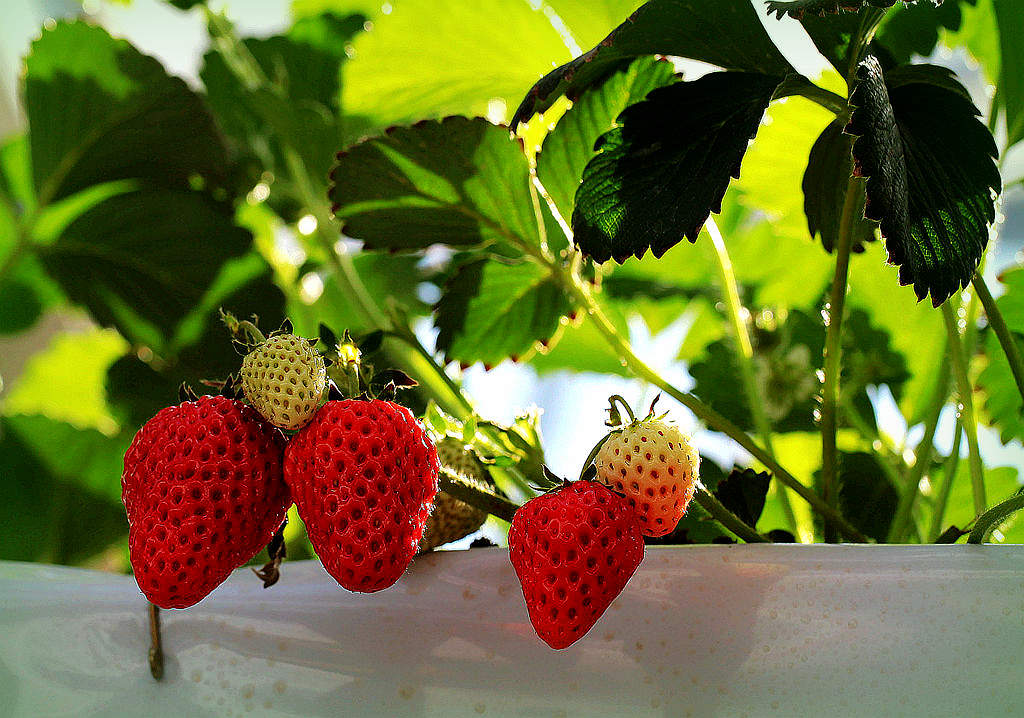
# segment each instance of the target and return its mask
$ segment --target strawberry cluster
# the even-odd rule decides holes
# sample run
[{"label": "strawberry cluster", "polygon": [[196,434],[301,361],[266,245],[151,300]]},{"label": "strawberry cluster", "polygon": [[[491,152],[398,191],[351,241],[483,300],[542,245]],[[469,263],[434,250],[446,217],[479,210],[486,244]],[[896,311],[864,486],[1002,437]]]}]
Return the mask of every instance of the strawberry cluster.
[{"label": "strawberry cluster", "polygon": [[[404,406],[380,398],[330,399],[321,405],[325,386],[323,359],[306,340],[285,332],[257,342],[242,364],[241,379],[248,405],[235,396],[202,396],[161,410],[138,431],[125,455],[121,490],[128,517],[130,558],[139,587],[152,603],[163,608],[184,608],[197,603],[275,538],[294,500],[313,546],[328,572],[347,590],[377,592],[395,583],[415,556],[438,488],[438,453],[421,425]],[[224,393],[233,394],[230,381]]]}]

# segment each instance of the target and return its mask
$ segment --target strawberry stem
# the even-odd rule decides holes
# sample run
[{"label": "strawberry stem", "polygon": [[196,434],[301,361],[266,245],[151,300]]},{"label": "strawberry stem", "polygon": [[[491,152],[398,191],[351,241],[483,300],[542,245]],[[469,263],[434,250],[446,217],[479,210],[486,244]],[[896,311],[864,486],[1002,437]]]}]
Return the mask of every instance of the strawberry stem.
[{"label": "strawberry stem", "polygon": [[154,604],[150,603],[148,609],[151,644],[148,655],[148,660],[151,674],[155,680],[159,681],[163,678],[164,670],[161,631],[160,629],[159,608]]},{"label": "strawberry stem", "polygon": [[629,417],[631,423],[636,423],[636,418],[630,406],[622,396],[618,395],[613,395],[609,397],[609,425],[614,426],[618,426],[622,424],[621,416],[615,406],[617,401],[624,408]]},{"label": "strawberry stem", "polygon": [[441,466],[439,474],[439,489],[453,497],[471,506],[510,523],[520,506],[505,498],[475,486],[465,481],[455,472],[445,466]]}]

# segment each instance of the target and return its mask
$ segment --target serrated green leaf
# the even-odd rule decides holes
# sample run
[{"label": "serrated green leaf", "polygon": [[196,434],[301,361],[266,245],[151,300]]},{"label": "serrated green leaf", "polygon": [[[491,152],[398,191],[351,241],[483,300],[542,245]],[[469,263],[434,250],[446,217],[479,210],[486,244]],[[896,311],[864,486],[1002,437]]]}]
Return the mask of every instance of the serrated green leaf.
[{"label": "serrated green leaf", "polygon": [[572,306],[562,289],[546,269],[532,263],[508,264],[484,259],[471,262],[460,267],[445,286],[443,295],[437,306],[435,322],[439,330],[437,345],[448,361],[456,360],[464,364],[482,362],[487,366],[493,366],[508,358],[524,357],[534,350],[536,343],[550,343],[560,327],[560,319],[571,311]]},{"label": "serrated green leaf", "polygon": [[880,222],[890,261],[900,267],[900,284],[913,284],[919,300],[930,294],[935,307],[971,280],[988,240],[988,227],[995,217],[993,194],[1002,184],[994,159],[998,152],[989,130],[977,118],[978,113],[967,93],[948,70],[926,65],[902,67],[885,77],[877,60],[870,56],[858,67],[858,85],[850,100],[855,108],[847,131],[857,136],[853,151],[858,173],[868,178],[866,216]]},{"label": "serrated green leaf", "polygon": [[782,76],[793,70],[769,38],[749,0],[717,0],[711,3],[700,0],[652,0],[641,7],[592,49],[550,72],[534,84],[512,118],[512,127],[527,120],[535,113],[544,111],[561,96],[578,97],[585,88],[599,81],[637,57],[655,54],[684,57],[709,63],[728,70],[741,70]]},{"label": "serrated green leaf", "polygon": [[878,8],[889,8],[895,4],[897,0],[768,0],[767,5],[768,12],[776,14],[777,18],[787,15],[799,20],[808,14],[819,15],[835,14],[843,12],[856,12],[861,8],[867,6]]},{"label": "serrated green leaf", "polygon": [[466,2],[462,0],[405,0],[394,3],[390,12],[374,18],[372,30],[355,38],[353,59],[345,66],[343,104],[347,114],[358,117],[365,131],[378,131],[390,125],[452,114],[483,115],[499,110],[497,120],[504,121],[504,107],[512,108],[538,76],[536,64],[538,57],[564,63],[570,56],[568,48],[547,16],[535,5],[519,0],[489,0],[485,2]]},{"label": "serrated green leaf", "polygon": [[611,76],[603,83],[586,91],[561,118],[553,131],[548,134],[537,157],[537,175],[564,219],[572,216],[575,195],[587,164],[593,155],[594,146],[600,136],[612,129],[617,118],[627,106],[643,100],[650,91],[674,82],[674,72],[671,63],[653,58],[640,58],[626,69]]},{"label": "serrated green leaf", "polygon": [[98,183],[126,179],[148,180],[166,186],[185,188],[195,175],[204,178],[207,186],[224,186],[228,164],[225,147],[201,98],[180,79],[168,75],[158,61],[140,53],[126,41],[113,39],[105,30],[79,22],[61,22],[52,29],[44,29],[26,61],[25,94],[34,178],[40,205],[59,200]]},{"label": "serrated green leaf", "polygon": [[248,250],[250,233],[234,225],[226,208],[195,192],[145,189],[115,196],[105,200],[73,221],[55,243],[39,250],[43,264],[73,300],[85,305],[101,324],[116,326],[126,337],[161,347],[173,336],[178,324],[201,300],[225,261]]},{"label": "serrated green leaf", "polygon": [[508,130],[478,118],[451,117],[438,121],[424,121],[410,127],[394,128],[383,135],[365,140],[341,153],[332,173],[331,199],[345,234],[363,240],[370,249],[419,250],[439,242],[451,246],[502,245],[504,253],[520,254],[509,246],[510,239],[537,245],[541,244],[530,186],[530,168],[519,143],[509,138]]},{"label": "serrated green leaf", "polygon": [[730,177],[739,177],[739,167],[748,141],[754,134],[780,78],[751,73],[712,73],[692,82],[679,83],[652,91],[643,102],[630,106],[616,120],[617,127],[600,137],[597,153],[587,165],[576,198],[572,224],[576,244],[599,263],[613,257],[619,264],[631,255],[641,258],[648,249],[658,258],[685,236],[694,241],[711,211],[718,212]]},{"label": "serrated green leaf", "polygon": [[[842,211],[853,171],[853,162],[851,154],[852,138],[844,133],[842,122],[836,120],[829,124],[812,147],[803,179],[804,208],[808,229],[812,237],[820,237],[823,246],[830,254],[836,246],[841,229]],[[863,243],[875,240],[875,223],[865,219],[859,211],[852,232],[852,251],[863,251]],[[864,206],[864,180],[855,179],[855,190],[857,194],[856,207]]]}]

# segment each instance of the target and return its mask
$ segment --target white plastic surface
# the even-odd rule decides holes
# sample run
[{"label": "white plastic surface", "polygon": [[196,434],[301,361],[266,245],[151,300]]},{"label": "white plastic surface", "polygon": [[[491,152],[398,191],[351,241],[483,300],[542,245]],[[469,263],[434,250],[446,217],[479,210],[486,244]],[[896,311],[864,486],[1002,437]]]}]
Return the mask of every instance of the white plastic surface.
[{"label": "white plastic surface", "polygon": [[379,594],[357,595],[341,590],[316,562],[284,563],[281,583],[266,591],[248,570],[241,570],[194,609],[162,612],[167,677],[159,684],[150,679],[146,661],[148,642],[145,604],[132,579],[67,568],[0,562],[0,715],[9,716],[468,716],[903,716],[1011,716],[1024,714],[1024,550],[1014,546],[887,547],[743,545],[651,549],[633,580],[589,635],[568,650],[554,652],[534,636],[506,550],[488,549],[436,554],[419,559],[397,585]]}]

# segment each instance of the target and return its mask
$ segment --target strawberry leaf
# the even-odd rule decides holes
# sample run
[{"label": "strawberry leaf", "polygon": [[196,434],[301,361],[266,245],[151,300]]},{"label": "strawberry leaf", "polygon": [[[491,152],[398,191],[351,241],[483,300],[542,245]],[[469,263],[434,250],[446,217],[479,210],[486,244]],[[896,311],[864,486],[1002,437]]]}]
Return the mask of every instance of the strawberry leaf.
[{"label": "strawberry leaf", "polygon": [[771,0],[767,4],[768,14],[775,13],[777,18],[781,19],[784,14],[799,20],[808,14],[821,16],[843,12],[856,12],[863,7],[886,8],[892,7],[897,0]]},{"label": "strawberry leaf", "polygon": [[637,10],[595,47],[547,74],[533,86],[514,114],[511,125],[515,127],[536,113],[545,111],[563,94],[574,100],[585,88],[599,82],[637,57],[656,54],[683,57],[706,62],[725,69],[784,75],[792,71],[792,67],[774,45],[761,24],[749,0],[651,0]]},{"label": "strawberry leaf", "polygon": [[857,136],[853,151],[858,173],[868,178],[866,216],[880,222],[890,262],[899,266],[900,284],[913,284],[919,301],[929,294],[935,307],[971,280],[988,240],[988,226],[995,220],[994,197],[1002,184],[994,159],[998,153],[990,131],[977,119],[978,112],[966,91],[947,69],[926,65],[900,67],[885,76],[877,59],[871,55],[858,65],[858,83],[850,101],[854,108],[846,131]]},{"label": "strawberry leaf", "polygon": [[179,78],[168,75],[158,61],[140,53],[126,41],[112,38],[105,30],[82,22],[63,22],[47,30],[33,44],[25,65],[25,105],[29,121],[31,154],[35,184],[41,206],[59,200],[98,183],[127,179],[143,180],[185,189],[193,177],[201,177],[209,187],[224,185],[229,164],[226,149],[203,100]]},{"label": "strawberry leaf", "polygon": [[755,526],[763,511],[771,478],[769,472],[757,472],[749,468],[741,470],[735,467],[726,478],[719,483],[714,492],[719,501],[742,521],[749,526]]},{"label": "strawberry leaf", "polygon": [[437,346],[449,361],[455,360],[467,365],[482,361],[489,368],[507,358],[520,359],[535,351],[538,344],[546,344],[552,341],[564,317],[573,307],[557,282],[552,279],[547,271],[533,263],[507,265],[498,261],[476,260],[460,267],[446,285],[436,309],[435,323],[439,330]]},{"label": "strawberry leaf", "polygon": [[83,213],[67,226],[54,244],[38,249],[43,265],[72,299],[86,306],[99,323],[116,326],[127,338],[161,348],[174,334],[180,321],[203,299],[226,259],[247,252],[252,236],[226,219],[230,210],[197,192],[145,189],[112,196]]},{"label": "strawberry leaf", "polygon": [[[824,249],[831,253],[837,244],[845,195],[853,170],[853,163],[851,155],[851,138],[843,133],[843,124],[837,120],[828,125],[812,147],[802,182],[804,197],[804,208],[809,231],[812,237],[820,236]],[[875,224],[860,216],[854,226],[853,250],[863,252],[863,243],[875,240]],[[856,180],[859,207],[863,204],[864,180]]]},{"label": "strawberry leaf", "polygon": [[346,235],[363,240],[369,249],[420,250],[437,243],[457,246],[498,245],[502,253],[517,256],[520,251],[510,248],[509,241],[541,244],[530,186],[530,169],[520,143],[510,138],[507,128],[493,125],[480,118],[449,117],[438,121],[424,121],[412,126],[392,128],[383,135],[367,139],[340,153],[332,174],[331,198]]},{"label": "strawberry leaf", "polygon": [[650,91],[675,82],[675,74],[669,62],[646,57],[634,62],[626,69],[611,76],[601,85],[587,90],[561,118],[553,131],[548,134],[537,157],[537,174],[542,184],[564,218],[571,218],[575,195],[581,181],[585,167],[593,155],[593,148],[599,137],[614,127],[616,118],[628,106],[642,100]]},{"label": "strawberry leaf", "polygon": [[587,165],[576,197],[572,223],[576,244],[599,263],[613,257],[620,264],[631,255],[642,257],[648,249],[658,258],[685,236],[694,242],[711,211],[721,212],[721,202],[731,177],[738,177],[741,160],[780,79],[757,73],[712,73],[692,82],[679,83],[652,91],[643,102],[630,106],[617,118],[616,127],[599,138],[596,154]]}]

